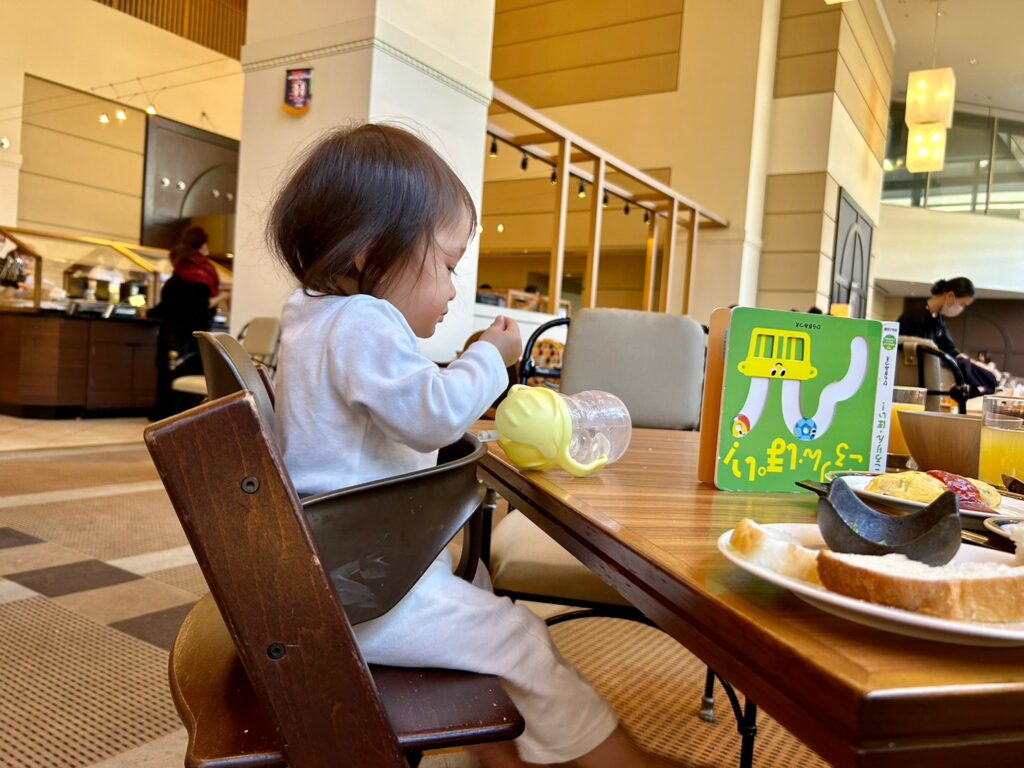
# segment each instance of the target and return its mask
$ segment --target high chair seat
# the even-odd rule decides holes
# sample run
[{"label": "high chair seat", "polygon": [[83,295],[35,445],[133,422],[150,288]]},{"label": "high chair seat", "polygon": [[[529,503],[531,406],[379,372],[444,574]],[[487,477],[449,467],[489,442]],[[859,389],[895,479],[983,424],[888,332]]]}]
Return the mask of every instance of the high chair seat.
[{"label": "high chair seat", "polygon": [[[286,757],[274,721],[259,701],[212,595],[208,594],[196,604],[185,619],[170,655],[170,692],[189,733],[186,765],[198,768],[237,768],[241,766],[287,766]],[[522,729],[518,713],[508,700],[495,677],[448,670],[428,670],[370,666],[370,672],[401,750],[407,753],[516,737]],[[494,706],[480,707],[480,701]]]}]

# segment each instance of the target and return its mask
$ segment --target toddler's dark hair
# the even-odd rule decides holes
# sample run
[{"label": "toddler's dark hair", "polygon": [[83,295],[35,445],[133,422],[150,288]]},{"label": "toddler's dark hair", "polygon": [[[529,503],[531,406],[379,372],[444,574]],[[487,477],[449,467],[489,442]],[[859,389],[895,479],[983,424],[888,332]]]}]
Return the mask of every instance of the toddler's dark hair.
[{"label": "toddler's dark hair", "polygon": [[[344,296],[342,278],[356,279],[359,293],[374,294],[382,290],[416,259],[424,261],[438,227],[457,221],[464,211],[470,220],[467,236],[477,229],[476,212],[469,192],[446,162],[420,138],[401,128],[383,124],[364,124],[354,128],[333,130],[308,151],[305,157],[280,192],[270,212],[266,234],[278,256],[307,291]],[[357,269],[356,259],[365,256],[363,268]]]}]

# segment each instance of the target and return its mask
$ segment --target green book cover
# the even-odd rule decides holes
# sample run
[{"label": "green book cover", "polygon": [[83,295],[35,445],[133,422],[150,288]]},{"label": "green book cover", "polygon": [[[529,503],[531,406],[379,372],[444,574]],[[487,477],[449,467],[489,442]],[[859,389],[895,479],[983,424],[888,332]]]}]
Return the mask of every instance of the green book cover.
[{"label": "green book cover", "polygon": [[898,324],[875,321],[750,308],[736,308],[727,331],[715,485],[729,491],[793,492],[796,480],[825,480],[827,473],[840,470],[883,471],[886,457]]}]

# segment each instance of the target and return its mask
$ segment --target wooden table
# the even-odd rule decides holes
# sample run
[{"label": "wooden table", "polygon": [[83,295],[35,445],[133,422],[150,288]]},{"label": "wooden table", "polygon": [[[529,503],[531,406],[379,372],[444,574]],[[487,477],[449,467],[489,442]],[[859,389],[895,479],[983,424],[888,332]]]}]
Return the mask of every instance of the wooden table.
[{"label": "wooden table", "polygon": [[[483,479],[651,618],[828,761],[837,766],[956,768],[1024,766],[1024,648],[977,648],[914,639],[874,629],[831,616],[736,568],[717,551],[716,538],[746,516],[761,522],[815,522],[815,502],[809,495],[724,493],[698,483],[696,476],[697,436],[693,433],[635,429],[630,449],[618,463],[589,478],[575,479],[561,471],[522,473],[507,463],[495,445],[480,464]],[[678,692],[699,701],[700,690]]]}]

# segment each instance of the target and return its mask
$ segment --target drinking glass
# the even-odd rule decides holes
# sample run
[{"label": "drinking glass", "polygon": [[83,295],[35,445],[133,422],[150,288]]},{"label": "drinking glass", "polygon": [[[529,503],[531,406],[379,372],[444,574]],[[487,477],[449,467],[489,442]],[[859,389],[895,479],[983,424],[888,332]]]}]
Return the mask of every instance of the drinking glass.
[{"label": "drinking glass", "polygon": [[1003,485],[1002,475],[1024,479],[1024,398],[994,395],[985,397],[983,401],[983,420],[980,443],[979,478],[984,481],[996,485]]},{"label": "drinking glass", "polygon": [[893,401],[888,453],[890,454],[904,457],[909,456],[910,452],[905,440],[898,413],[902,411],[925,411],[927,390],[923,388],[896,386],[893,390]]}]

